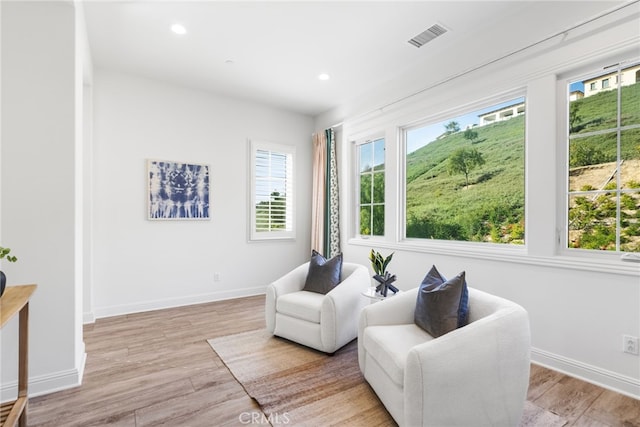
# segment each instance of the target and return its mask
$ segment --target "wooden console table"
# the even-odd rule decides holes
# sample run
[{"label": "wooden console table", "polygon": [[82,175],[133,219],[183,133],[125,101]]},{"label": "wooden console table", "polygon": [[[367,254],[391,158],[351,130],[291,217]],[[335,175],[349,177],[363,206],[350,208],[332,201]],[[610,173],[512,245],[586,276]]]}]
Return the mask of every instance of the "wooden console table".
[{"label": "wooden console table", "polygon": [[28,389],[28,313],[29,301],[37,285],[8,286],[0,299],[0,328],[4,327],[7,322],[17,313],[19,313],[18,374],[18,395],[15,401],[5,403],[0,406],[0,426],[5,427],[12,427],[18,425],[22,427],[26,427],[27,423]]}]

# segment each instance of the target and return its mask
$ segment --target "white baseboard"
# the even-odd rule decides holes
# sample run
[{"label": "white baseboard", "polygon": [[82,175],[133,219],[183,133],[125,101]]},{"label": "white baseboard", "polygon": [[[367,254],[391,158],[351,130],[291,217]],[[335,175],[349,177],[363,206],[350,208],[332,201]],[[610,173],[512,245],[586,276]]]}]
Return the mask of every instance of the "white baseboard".
[{"label": "white baseboard", "polygon": [[[92,323],[95,319],[99,318],[115,316],[162,309],[205,303],[249,296],[265,294],[266,285],[261,287],[247,288],[236,290],[227,290],[204,294],[194,295],[183,297],[149,301],[137,303],[103,307],[95,307],[92,313],[93,320],[85,323]],[[87,318],[87,313],[85,313],[85,321]]]},{"label": "white baseboard", "polygon": [[96,318],[93,312],[84,312],[83,315],[83,324],[88,324],[95,323]]},{"label": "white baseboard", "polygon": [[[61,371],[39,376],[30,376],[28,386],[28,394],[30,398],[55,392],[79,386],[81,385],[83,376],[86,359],[86,353],[83,353],[83,357],[79,368]],[[17,380],[2,384],[0,391],[0,402],[14,401],[18,393],[18,385]]]},{"label": "white baseboard", "polygon": [[581,362],[538,349],[532,348],[531,353],[531,361],[534,363],[599,386],[628,396],[636,399],[640,399],[640,379],[626,376]]}]

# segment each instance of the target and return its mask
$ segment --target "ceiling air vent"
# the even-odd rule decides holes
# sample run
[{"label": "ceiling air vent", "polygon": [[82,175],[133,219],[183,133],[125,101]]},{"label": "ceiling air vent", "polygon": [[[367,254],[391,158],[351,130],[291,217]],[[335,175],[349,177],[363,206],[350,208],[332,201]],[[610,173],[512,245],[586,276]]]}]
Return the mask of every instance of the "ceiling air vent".
[{"label": "ceiling air vent", "polygon": [[440,25],[435,24],[429,28],[411,39],[408,42],[414,46],[420,48],[425,44],[447,32],[447,29]]}]

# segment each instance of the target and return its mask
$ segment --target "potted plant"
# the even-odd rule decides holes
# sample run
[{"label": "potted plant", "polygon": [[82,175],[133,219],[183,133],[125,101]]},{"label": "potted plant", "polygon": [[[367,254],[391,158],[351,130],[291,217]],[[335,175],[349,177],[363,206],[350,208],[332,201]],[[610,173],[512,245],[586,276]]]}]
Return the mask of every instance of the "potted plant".
[{"label": "potted plant", "polygon": [[[17,261],[17,257],[10,255],[11,249],[9,248],[1,247],[0,245],[0,260],[5,259],[10,262],[15,262]],[[6,284],[6,277],[4,273],[0,270],[0,295],[1,297],[4,292]]]},{"label": "potted plant", "polygon": [[386,298],[389,288],[395,293],[399,290],[391,284],[396,280],[396,275],[392,275],[386,270],[393,257],[394,253],[392,253],[386,257],[383,257],[381,253],[371,249],[369,256],[373,270],[376,274],[372,277],[380,284],[376,288],[377,292]]}]

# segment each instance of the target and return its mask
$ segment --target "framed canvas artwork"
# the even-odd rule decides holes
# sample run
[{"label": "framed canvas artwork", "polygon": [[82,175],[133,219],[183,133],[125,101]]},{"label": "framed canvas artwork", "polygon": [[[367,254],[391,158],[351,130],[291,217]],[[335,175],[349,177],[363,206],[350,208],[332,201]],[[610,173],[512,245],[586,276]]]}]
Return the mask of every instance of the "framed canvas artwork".
[{"label": "framed canvas artwork", "polygon": [[148,159],[147,163],[148,195],[148,220],[210,220],[210,194],[209,165],[171,161]]}]

